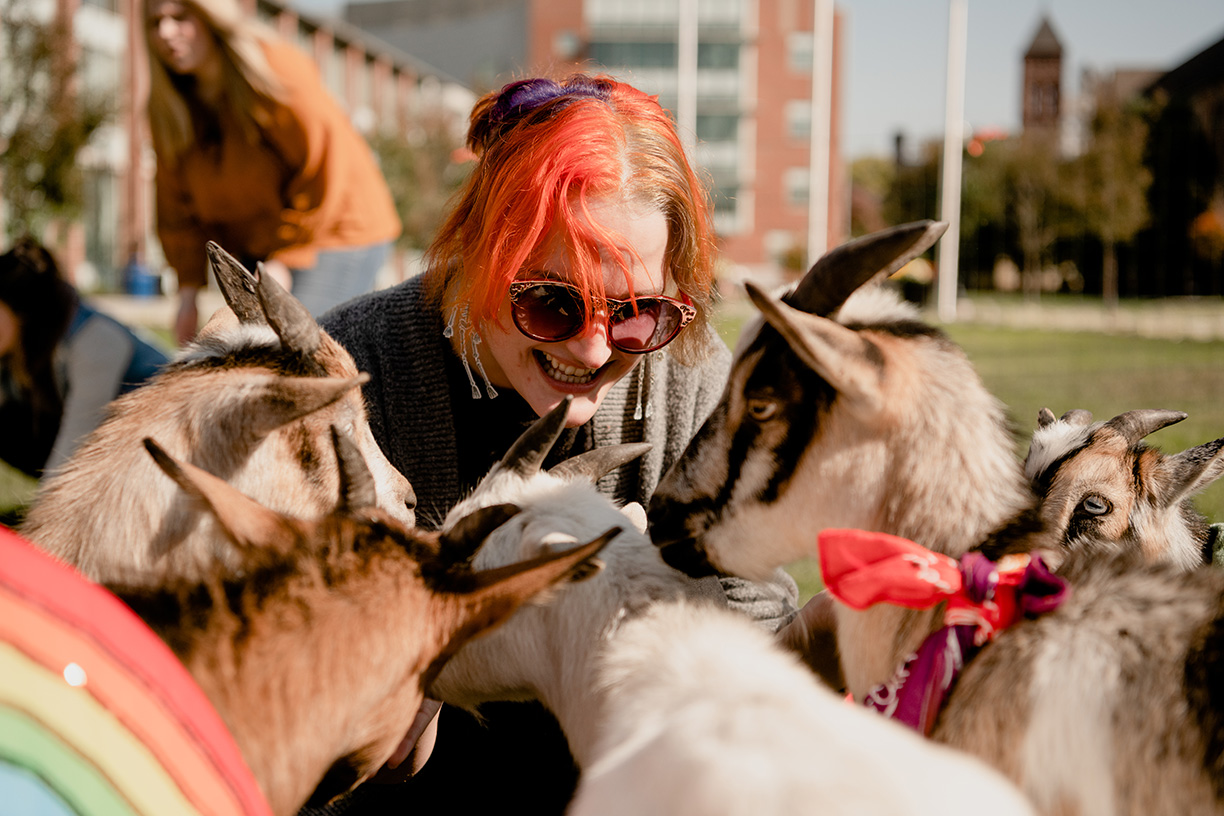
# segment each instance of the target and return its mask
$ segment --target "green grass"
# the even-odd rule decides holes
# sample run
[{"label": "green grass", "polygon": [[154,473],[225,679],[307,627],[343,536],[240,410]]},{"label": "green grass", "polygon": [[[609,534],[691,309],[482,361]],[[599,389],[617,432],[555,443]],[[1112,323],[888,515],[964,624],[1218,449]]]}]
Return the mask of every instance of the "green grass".
[{"label": "green grass", "polygon": [[[1006,405],[1016,428],[1017,456],[1023,457],[1040,407],[1049,407],[1057,416],[1075,407],[1090,410],[1099,421],[1135,408],[1158,408],[1185,411],[1189,418],[1148,436],[1148,443],[1170,454],[1224,436],[1224,342],[1158,340],[1126,335],[1032,329],[1014,329],[959,323],[944,327],[950,336],[962,346],[989,390]],[[1212,521],[1224,521],[1224,478],[1196,497],[1195,505]],[[723,339],[733,346],[745,316],[745,308],[735,304],[720,311],[716,324]],[[804,600],[820,588],[819,574],[813,562],[803,562],[788,569],[797,580]],[[1169,309],[1169,303],[1158,303],[1151,308]],[[1143,304],[1128,304],[1125,308],[1140,310]]]}]

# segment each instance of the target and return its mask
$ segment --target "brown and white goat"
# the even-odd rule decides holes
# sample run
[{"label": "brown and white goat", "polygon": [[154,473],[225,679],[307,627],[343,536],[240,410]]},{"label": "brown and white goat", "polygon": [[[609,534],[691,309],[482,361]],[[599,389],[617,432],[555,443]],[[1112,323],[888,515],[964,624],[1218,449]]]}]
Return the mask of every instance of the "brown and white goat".
[{"label": "brown and white goat", "polygon": [[358,450],[338,432],[335,436],[342,494],[334,512],[312,520],[298,520],[268,509],[206,472],[170,457],[149,439],[144,442],[153,458],[193,502],[215,518],[219,528],[246,557],[246,571],[240,578],[218,571],[199,583],[184,581],[168,587],[114,590],[163,638],[196,679],[228,727],[276,814],[295,814],[324,778],[353,786],[377,770],[399,745],[423,699],[423,691],[453,652],[471,638],[505,619],[522,603],[561,580],[590,573],[590,560],[607,538],[494,570],[474,572],[467,563],[491,529],[516,512],[504,504],[470,515],[444,534],[411,529],[373,506],[375,486]]},{"label": "brown and white goat", "polygon": [[1039,513],[1046,524],[1060,536],[1060,550],[1070,551],[1087,547],[1138,548],[1150,562],[1166,562],[1188,571],[1212,560],[1208,521],[1194,507],[1190,499],[1224,474],[1224,438],[1196,446],[1175,455],[1166,455],[1142,442],[1147,435],[1187,418],[1184,412],[1152,409],[1127,411],[1105,422],[1092,423],[1092,414],[1084,409],[1069,411],[1057,419],[1048,408],[1041,409],[1025,463],[1025,474],[1040,498]]},{"label": "brown and white goat", "polygon": [[274,510],[300,517],[318,516],[332,508],[339,480],[331,454],[329,428],[336,425],[355,440],[375,476],[379,505],[408,526],[414,522],[415,497],[408,482],[386,459],[370,432],[360,387],[366,376],[358,373],[350,355],[321,329],[306,309],[267,275],[252,274],[213,243],[207,247],[214,275],[229,307],[214,314],[195,341],[149,383],[110,404],[106,419],[58,472],[44,479],[20,532],[31,541],[96,581],[153,584],[172,576],[199,578],[216,559],[236,568],[241,555],[216,528],[216,522],[163,479],[139,440],[154,436],[173,455],[217,475]]},{"label": "brown and white goat", "polygon": [[[651,533],[667,561],[695,575],[715,569],[753,577],[817,552],[817,533],[826,528],[855,528],[895,534],[957,559],[976,548],[991,556],[1058,545],[1036,516],[1036,500],[1019,465],[1003,407],[985,388],[962,351],[888,292],[862,284],[936,241],[943,226],[925,223],[896,228],[843,246],[822,258],[795,289],[779,300],[750,285],[747,290],[765,320],[744,332],[722,402],[660,485],[650,506]],[[1054,612],[1003,631],[964,670],[935,726],[934,737],[975,753],[1014,779],[1042,812],[1087,814],[1220,813],[1224,802],[1224,575],[1210,569],[1181,574],[1167,567],[1145,567],[1133,552],[1104,557],[1085,551],[1069,553],[1062,574],[1073,584],[1070,598]],[[860,612],[836,603],[837,639],[848,687],[859,701],[887,680],[943,621],[943,605],[921,611],[880,604]]]}]

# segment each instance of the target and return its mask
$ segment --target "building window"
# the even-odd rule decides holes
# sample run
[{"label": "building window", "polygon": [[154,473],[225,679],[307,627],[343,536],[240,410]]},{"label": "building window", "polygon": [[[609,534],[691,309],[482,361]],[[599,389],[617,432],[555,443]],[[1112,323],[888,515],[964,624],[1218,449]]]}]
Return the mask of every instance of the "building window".
[{"label": "building window", "polygon": [[786,199],[789,204],[797,206],[804,206],[808,205],[810,185],[809,168],[805,167],[793,167],[787,169],[784,174],[784,182]]},{"label": "building window", "polygon": [[791,100],[786,103],[784,111],[786,130],[788,137],[795,140],[810,140],[812,121],[812,106],[810,100]]},{"label": "building window", "polygon": [[738,69],[739,63],[740,46],[735,43],[699,43],[697,56],[699,69]]},{"label": "building window", "polygon": [[733,114],[721,115],[706,115],[698,114],[696,118],[696,133],[699,140],[705,142],[722,142],[735,141],[737,137],[739,117]]},{"label": "building window", "polygon": [[812,32],[792,32],[787,35],[786,42],[788,68],[795,73],[811,74],[813,66],[814,37]]},{"label": "building window", "polygon": [[593,41],[590,45],[590,56],[593,61],[604,66],[629,66],[641,68],[675,68],[678,59],[675,42],[605,42]]}]

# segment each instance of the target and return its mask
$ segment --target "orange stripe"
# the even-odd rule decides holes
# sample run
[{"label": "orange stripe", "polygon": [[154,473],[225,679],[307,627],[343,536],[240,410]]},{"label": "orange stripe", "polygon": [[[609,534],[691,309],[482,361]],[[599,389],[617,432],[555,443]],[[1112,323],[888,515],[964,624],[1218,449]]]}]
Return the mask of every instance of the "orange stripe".
[{"label": "orange stripe", "polygon": [[242,814],[243,810],[234,794],[219,776],[208,755],[172,712],[166,710],[157,696],[133,678],[126,668],[77,631],[69,628],[43,611],[22,603],[0,590],[0,640],[8,641],[56,675],[61,675],[65,667],[73,663],[84,669],[85,688],[146,746],[177,782],[194,806],[203,812],[221,814]]}]

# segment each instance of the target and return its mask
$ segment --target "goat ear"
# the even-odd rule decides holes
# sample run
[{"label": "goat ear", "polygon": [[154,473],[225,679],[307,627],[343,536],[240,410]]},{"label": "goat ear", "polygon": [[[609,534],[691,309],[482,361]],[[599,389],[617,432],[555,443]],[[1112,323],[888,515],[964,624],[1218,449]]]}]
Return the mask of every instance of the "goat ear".
[{"label": "goat ear", "polygon": [[337,509],[342,510],[355,510],[376,506],[377,502],[376,488],[374,478],[360,450],[350,436],[341,432],[334,424],[330,429],[339,471],[340,494]]},{"label": "goat ear", "polygon": [[297,540],[298,532],[293,521],[256,502],[217,477],[188,463],[177,460],[164,451],[153,439],[146,437],[143,441],[144,446],[157,464],[183,491],[206,506],[227,536],[240,548],[249,551],[266,551],[270,549],[284,553],[291,552]]},{"label": "goat ear", "polygon": [[242,324],[266,324],[266,319],[258,298],[256,277],[231,255],[213,241],[207,241],[206,246],[206,254],[215,279],[226,302]]},{"label": "goat ear", "polygon": [[1115,417],[1105,423],[1103,428],[1109,428],[1119,435],[1130,445],[1134,445],[1150,434],[1167,426],[1184,420],[1188,416],[1185,412],[1156,409],[1141,409],[1126,412]]},{"label": "goat ear", "polygon": [[646,512],[643,506],[637,502],[629,502],[620,509],[629,519],[638,532],[645,534],[648,528],[648,520]]},{"label": "goat ear", "polygon": [[859,333],[832,320],[795,309],[770,296],[750,281],[746,281],[745,286],[751,299],[767,322],[782,335],[794,353],[832,386],[840,394],[852,400],[865,410],[875,411],[882,407],[879,367],[868,359],[868,343]]},{"label": "goat ear", "polygon": [[573,481],[584,479],[594,483],[604,476],[623,465],[636,459],[648,452],[653,446],[649,443],[627,443],[596,448],[565,460],[549,470],[549,474]]},{"label": "goat ear", "polygon": [[485,540],[492,532],[521,511],[521,507],[511,504],[498,504],[480,508],[461,518],[451,527],[441,534],[440,545],[444,559],[452,563],[462,563],[470,560]]},{"label": "goat ear", "polygon": [[1168,489],[1165,504],[1170,506],[1184,498],[1197,494],[1224,474],[1224,437],[1189,449],[1173,456],[1166,457],[1162,464],[1162,470],[1168,480],[1164,483]]},{"label": "goat ear", "polygon": [[513,472],[525,477],[531,476],[540,470],[543,462],[563,430],[572,397],[567,396],[547,414],[537,419],[515,442],[494,468]]},{"label": "goat ear", "polygon": [[257,390],[253,396],[244,399],[243,406],[246,411],[242,427],[243,432],[259,439],[290,423],[315,412],[337,401],[353,389],[365,384],[369,379],[369,374],[361,373],[351,378],[321,377],[294,377],[276,376],[269,378],[270,383]]},{"label": "goat ear", "polygon": [[784,296],[786,304],[809,314],[828,316],[838,309],[853,292],[878,275],[885,277],[892,274],[932,246],[948,228],[947,222],[924,220],[901,225],[864,236],[835,248],[818,259],[793,290]]},{"label": "goat ear", "polygon": [[1082,409],[1073,409],[1064,413],[1060,418],[1063,422],[1073,426],[1087,427],[1092,423],[1093,415],[1090,411]]},{"label": "goat ear", "polygon": [[286,291],[266,270],[261,262],[257,267],[258,290],[259,302],[268,324],[280,339],[285,349],[309,358],[313,356],[321,344],[321,330],[316,320],[299,300]]},{"label": "goat ear", "polygon": [[[492,614],[500,619],[510,614],[515,608],[562,581],[583,580],[597,574],[604,565],[594,556],[621,532],[620,527],[613,527],[590,542],[565,550],[547,553],[521,562],[475,573],[476,588],[467,601],[478,613]],[[490,626],[498,620],[492,620],[485,623]],[[485,607],[493,607],[486,613]]]}]

